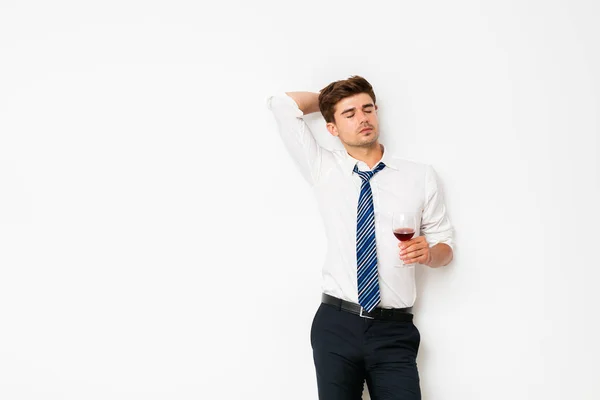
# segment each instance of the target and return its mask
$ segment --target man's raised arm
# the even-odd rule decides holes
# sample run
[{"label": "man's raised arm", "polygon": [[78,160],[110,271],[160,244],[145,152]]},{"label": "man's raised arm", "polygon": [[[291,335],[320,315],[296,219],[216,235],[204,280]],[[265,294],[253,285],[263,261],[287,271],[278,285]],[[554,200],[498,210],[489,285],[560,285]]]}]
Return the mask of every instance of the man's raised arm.
[{"label": "man's raised arm", "polygon": [[268,98],[267,103],[277,122],[280,135],[287,149],[297,164],[304,178],[313,186],[319,179],[321,165],[324,149],[318,144],[308,126],[303,119],[303,115],[319,111],[318,104],[318,93],[308,92],[281,92]]},{"label": "man's raised arm", "polygon": [[286,92],[286,94],[292,98],[296,103],[304,115],[320,111],[319,108],[318,101],[319,93],[309,92]]}]

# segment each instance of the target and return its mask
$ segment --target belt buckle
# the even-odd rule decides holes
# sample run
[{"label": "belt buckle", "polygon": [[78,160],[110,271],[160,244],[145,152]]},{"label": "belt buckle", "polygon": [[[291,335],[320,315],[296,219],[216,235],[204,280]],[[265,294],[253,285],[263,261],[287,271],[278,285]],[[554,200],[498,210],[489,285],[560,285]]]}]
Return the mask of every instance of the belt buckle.
[{"label": "belt buckle", "polygon": [[363,315],[364,308],[361,306],[359,314],[360,317],[368,319],[374,319],[374,318],[367,315]]}]

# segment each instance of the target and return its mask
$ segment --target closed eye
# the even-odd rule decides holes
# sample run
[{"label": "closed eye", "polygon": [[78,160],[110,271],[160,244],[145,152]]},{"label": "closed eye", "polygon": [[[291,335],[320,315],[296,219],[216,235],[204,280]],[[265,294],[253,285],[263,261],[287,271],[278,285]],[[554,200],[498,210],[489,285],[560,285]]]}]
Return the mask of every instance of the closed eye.
[{"label": "closed eye", "polygon": [[[364,110],[365,113],[372,113],[372,110]],[[345,118],[351,118],[355,115],[353,113],[352,115],[349,115]]]}]

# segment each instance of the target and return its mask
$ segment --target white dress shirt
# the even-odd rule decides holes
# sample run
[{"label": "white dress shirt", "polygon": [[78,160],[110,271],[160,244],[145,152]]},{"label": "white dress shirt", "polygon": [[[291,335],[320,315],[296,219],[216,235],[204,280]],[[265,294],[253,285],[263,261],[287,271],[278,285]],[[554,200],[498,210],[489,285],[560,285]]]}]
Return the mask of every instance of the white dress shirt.
[{"label": "white dress shirt", "polygon": [[[274,114],[282,140],[306,180],[314,191],[324,223],[328,244],[326,259],[322,271],[322,292],[358,304],[356,241],[357,207],[362,181],[358,174],[352,173],[356,163],[360,171],[371,170],[364,162],[354,159],[344,150],[329,151],[319,145],[303,118],[303,113],[293,99],[283,92],[267,98],[267,105]],[[415,267],[400,266],[398,239],[394,236],[392,228],[392,215],[394,211],[412,211],[420,213],[421,221],[414,237],[424,235],[430,247],[442,242],[453,248],[453,228],[447,215],[442,193],[438,185],[436,174],[432,166],[393,156],[385,146],[381,161],[387,166],[371,178],[370,183],[372,189],[376,235],[376,243],[381,301],[378,307],[399,308],[412,306],[416,300]]]}]

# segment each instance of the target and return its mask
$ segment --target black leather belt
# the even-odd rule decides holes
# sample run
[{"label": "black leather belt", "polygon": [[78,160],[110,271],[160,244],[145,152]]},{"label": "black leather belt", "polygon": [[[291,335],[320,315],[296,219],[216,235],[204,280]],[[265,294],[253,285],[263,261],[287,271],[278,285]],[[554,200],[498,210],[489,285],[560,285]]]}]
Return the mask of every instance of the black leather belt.
[{"label": "black leather belt", "polygon": [[413,316],[412,311],[412,307],[387,309],[383,308],[376,308],[370,312],[367,312],[358,304],[350,302],[331,296],[327,294],[322,294],[322,303],[334,306],[339,310],[349,312],[360,316],[364,318],[382,320],[408,321],[412,321]]}]

